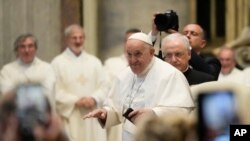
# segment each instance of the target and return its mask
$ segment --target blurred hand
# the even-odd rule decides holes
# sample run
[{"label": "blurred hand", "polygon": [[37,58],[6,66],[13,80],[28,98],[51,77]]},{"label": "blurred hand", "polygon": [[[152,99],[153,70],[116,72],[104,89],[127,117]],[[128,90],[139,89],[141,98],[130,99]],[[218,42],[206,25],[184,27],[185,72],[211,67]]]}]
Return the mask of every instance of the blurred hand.
[{"label": "blurred hand", "polygon": [[158,32],[159,32],[154,21],[157,14],[159,14],[159,12],[158,12],[156,13],[155,13],[152,19],[152,33],[151,31],[152,36],[157,36]]},{"label": "blurred hand", "polygon": [[45,127],[37,125],[34,130],[34,135],[35,135],[37,139],[44,141],[55,141],[59,138],[60,138],[61,135],[63,135],[62,128],[61,120],[60,119],[56,114],[52,114],[50,117],[49,123],[48,126]]},{"label": "blurred hand", "polygon": [[169,34],[175,33],[179,32],[173,29],[169,29],[166,31],[165,32]]},{"label": "blurred hand", "polygon": [[131,119],[134,124],[138,123],[140,121],[141,117],[142,119],[146,117],[147,116],[156,116],[156,115],[152,109],[148,108],[140,108],[142,109],[138,109],[131,112],[128,116],[133,118]]},{"label": "blurred hand", "polygon": [[5,123],[0,123],[0,140],[3,141],[19,141],[18,126],[18,122],[16,116],[14,114],[10,114],[8,118],[6,122],[5,120]]},{"label": "blurred hand", "polygon": [[88,113],[88,114],[83,117],[83,119],[90,118],[98,118],[102,120],[105,120],[106,122],[107,115],[107,111],[104,109],[97,109],[93,110],[93,111]]},{"label": "blurred hand", "polygon": [[76,102],[76,106],[78,107],[93,108],[95,105],[96,107],[96,102],[94,98],[92,97],[84,97],[80,99]]}]

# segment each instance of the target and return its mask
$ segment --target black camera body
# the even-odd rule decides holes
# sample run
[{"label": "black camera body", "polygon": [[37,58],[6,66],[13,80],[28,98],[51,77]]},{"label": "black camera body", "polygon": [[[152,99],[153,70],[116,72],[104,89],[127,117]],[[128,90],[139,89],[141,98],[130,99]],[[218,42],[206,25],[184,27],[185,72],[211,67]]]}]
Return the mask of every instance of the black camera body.
[{"label": "black camera body", "polygon": [[178,16],[175,11],[171,10],[167,10],[165,13],[161,13],[156,15],[154,22],[155,23],[158,30],[161,31],[167,31],[169,29],[173,29],[177,31],[178,31],[179,27]]}]

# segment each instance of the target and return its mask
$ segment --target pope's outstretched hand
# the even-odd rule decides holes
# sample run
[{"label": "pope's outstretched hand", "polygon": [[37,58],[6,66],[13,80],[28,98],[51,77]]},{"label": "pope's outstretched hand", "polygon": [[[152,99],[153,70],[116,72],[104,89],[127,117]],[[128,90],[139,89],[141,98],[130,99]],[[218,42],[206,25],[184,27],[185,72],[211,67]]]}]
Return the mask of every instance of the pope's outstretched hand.
[{"label": "pope's outstretched hand", "polygon": [[83,116],[83,119],[90,118],[98,118],[102,120],[106,120],[107,116],[107,111],[104,109],[96,109]]}]

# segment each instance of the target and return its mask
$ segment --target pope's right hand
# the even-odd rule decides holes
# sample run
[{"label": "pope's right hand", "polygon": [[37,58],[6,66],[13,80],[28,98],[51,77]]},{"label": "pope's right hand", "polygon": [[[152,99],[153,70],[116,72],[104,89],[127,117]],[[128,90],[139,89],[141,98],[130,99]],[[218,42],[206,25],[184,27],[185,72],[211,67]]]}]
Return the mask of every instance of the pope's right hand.
[{"label": "pope's right hand", "polygon": [[90,112],[86,115],[83,116],[83,119],[90,118],[98,118],[102,120],[106,120],[107,116],[107,110],[105,109],[96,109]]}]

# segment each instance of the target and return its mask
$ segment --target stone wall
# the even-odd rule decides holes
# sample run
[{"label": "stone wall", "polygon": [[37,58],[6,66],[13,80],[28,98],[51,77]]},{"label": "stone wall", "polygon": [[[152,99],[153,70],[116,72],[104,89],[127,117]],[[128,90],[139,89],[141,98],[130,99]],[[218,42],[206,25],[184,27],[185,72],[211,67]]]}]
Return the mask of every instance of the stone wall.
[{"label": "stone wall", "polygon": [[[180,30],[187,23],[188,23],[193,15],[190,15],[190,1],[194,0],[82,0],[82,13],[84,26],[88,29],[85,29],[87,35],[86,44],[86,49],[91,53],[98,56],[103,61],[108,57],[120,54],[122,51],[122,47],[124,32],[129,28],[135,27],[139,28],[144,32],[148,33],[151,28],[151,21],[152,17],[155,12],[163,12],[169,9],[175,10],[179,16]],[[59,54],[62,48],[62,29],[61,16],[65,5],[61,5],[61,0],[0,0],[0,67],[9,62],[15,59],[15,55],[13,51],[13,42],[20,34],[29,32],[35,35],[38,39],[39,46],[38,49],[38,56],[42,59],[49,62],[57,55]],[[76,16],[75,12],[70,16]]]},{"label": "stone wall", "polygon": [[140,28],[143,32],[148,33],[151,29],[151,23],[154,13],[159,12],[163,12],[169,9],[175,10],[179,16],[180,30],[186,24],[190,21],[190,17],[189,13],[190,9],[190,1],[184,0],[100,0],[99,3],[98,19],[99,29],[98,31],[100,56],[104,61],[108,57],[120,54],[122,51],[122,45],[125,31],[129,28],[135,27]]},{"label": "stone wall", "polygon": [[0,67],[9,62],[15,59],[15,55],[13,51],[13,44],[15,40],[20,34],[27,33],[31,33],[35,35],[38,39],[38,56],[42,59],[47,61],[51,61],[53,57],[59,53],[61,45],[60,44],[61,37],[60,34],[60,0],[0,0]]}]

